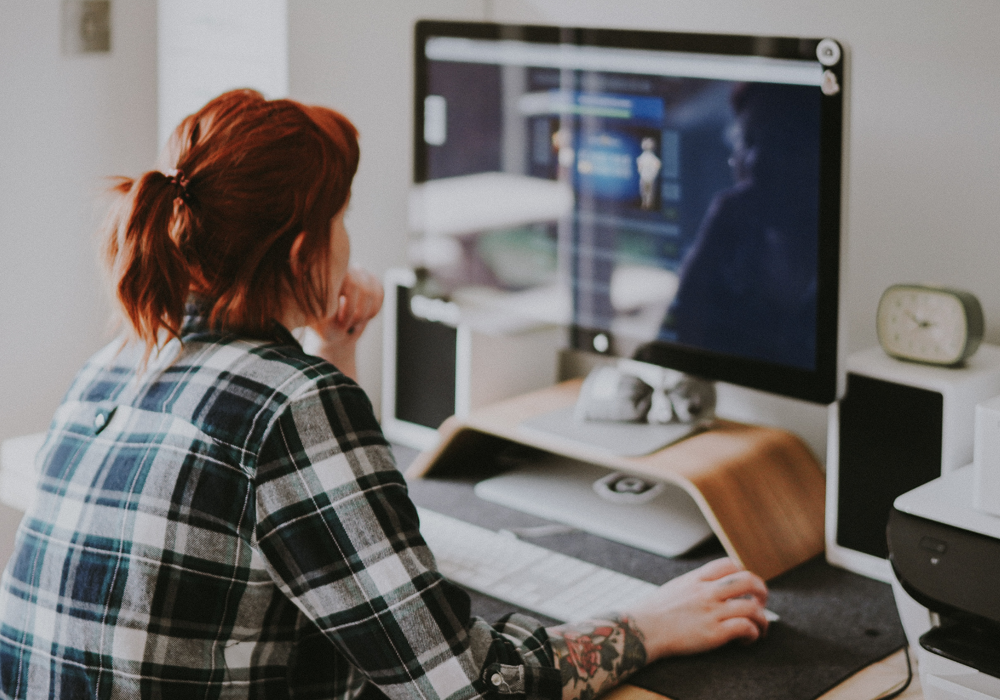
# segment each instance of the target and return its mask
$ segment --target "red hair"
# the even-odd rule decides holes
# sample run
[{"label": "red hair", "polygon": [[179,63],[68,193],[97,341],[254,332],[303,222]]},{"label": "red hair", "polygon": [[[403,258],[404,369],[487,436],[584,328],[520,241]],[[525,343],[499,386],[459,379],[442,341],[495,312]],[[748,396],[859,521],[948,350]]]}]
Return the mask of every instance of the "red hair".
[{"label": "red hair", "polygon": [[[186,300],[193,294],[210,303],[209,325],[256,337],[267,335],[290,298],[302,309],[318,317],[327,311],[329,293],[330,221],[346,204],[360,157],[356,129],[344,116],[327,108],[303,105],[291,100],[266,100],[254,90],[236,90],[219,96],[182,122],[174,132],[163,155],[168,173],[153,170],[136,179],[120,178],[112,190],[120,196],[109,218],[105,251],[118,300],[135,335],[151,352],[167,335],[179,337]],[[299,233],[305,234],[295,262],[290,260],[292,245]]]}]

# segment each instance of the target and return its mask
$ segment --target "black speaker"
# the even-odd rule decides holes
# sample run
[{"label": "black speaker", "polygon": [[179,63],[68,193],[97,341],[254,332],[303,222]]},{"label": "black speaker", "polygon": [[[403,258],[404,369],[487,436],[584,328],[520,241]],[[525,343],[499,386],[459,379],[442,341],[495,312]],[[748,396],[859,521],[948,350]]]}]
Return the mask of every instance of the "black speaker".
[{"label": "black speaker", "polygon": [[902,494],[972,461],[975,404],[1000,393],[1000,348],[986,345],[962,367],[954,368],[918,364],[889,357],[878,347],[848,357],[845,395],[839,402],[828,440],[826,538],[827,558],[831,563],[890,583],[892,575],[887,559],[886,528],[893,501]]},{"label": "black speaker", "polygon": [[434,429],[455,412],[456,348],[457,328],[415,316],[410,308],[409,287],[396,285],[396,331],[394,415],[398,420]]},{"label": "black speaker", "polygon": [[394,269],[386,272],[383,314],[382,428],[389,440],[420,449],[429,449],[438,441],[437,427],[451,415],[463,416],[474,409],[492,402],[554,384],[557,378],[557,353],[565,344],[565,330],[547,323],[523,323],[513,330],[506,316],[499,317],[506,324],[491,323],[491,315],[478,308],[473,315],[479,323],[475,327],[464,321],[464,311],[453,302],[412,293],[417,278],[411,269]]}]

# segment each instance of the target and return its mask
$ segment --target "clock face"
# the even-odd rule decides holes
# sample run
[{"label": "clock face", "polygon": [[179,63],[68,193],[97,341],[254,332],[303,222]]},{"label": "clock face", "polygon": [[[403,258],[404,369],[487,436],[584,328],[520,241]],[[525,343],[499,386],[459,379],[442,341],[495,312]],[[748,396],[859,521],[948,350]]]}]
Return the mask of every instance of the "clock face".
[{"label": "clock face", "polygon": [[937,364],[950,365],[960,362],[970,353],[970,330],[966,302],[961,296],[949,290],[900,285],[888,288],[880,301],[877,316],[877,328],[879,341],[887,353],[901,358]]}]

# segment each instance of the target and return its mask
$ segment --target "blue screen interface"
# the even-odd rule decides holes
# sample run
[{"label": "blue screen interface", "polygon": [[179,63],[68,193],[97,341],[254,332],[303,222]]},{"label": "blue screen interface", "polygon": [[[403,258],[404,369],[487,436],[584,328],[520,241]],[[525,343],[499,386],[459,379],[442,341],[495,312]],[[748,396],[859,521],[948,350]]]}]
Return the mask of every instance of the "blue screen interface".
[{"label": "blue screen interface", "polygon": [[[653,340],[808,370],[815,369],[820,168],[821,72],[818,62],[752,57],[690,56],[635,50],[527,45],[523,42],[433,38],[427,44],[427,96],[424,114],[425,178],[470,194],[437,200],[436,206],[468,211],[468,230],[449,233],[453,256],[440,266],[440,279],[455,288],[488,286],[512,294],[541,289],[562,290],[568,321],[580,327],[608,332],[623,349]],[[483,180],[485,191],[457,187],[484,173],[501,173],[500,180]]]}]

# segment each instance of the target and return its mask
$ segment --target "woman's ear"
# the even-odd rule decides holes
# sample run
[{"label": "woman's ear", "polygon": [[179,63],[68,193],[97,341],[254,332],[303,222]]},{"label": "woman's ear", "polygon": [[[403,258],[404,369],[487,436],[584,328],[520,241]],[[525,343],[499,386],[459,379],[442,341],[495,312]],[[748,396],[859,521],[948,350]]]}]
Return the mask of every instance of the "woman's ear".
[{"label": "woman's ear", "polygon": [[303,272],[302,260],[300,256],[306,235],[306,231],[301,231],[295,238],[290,248],[289,255],[289,263],[291,271],[296,278]]}]

